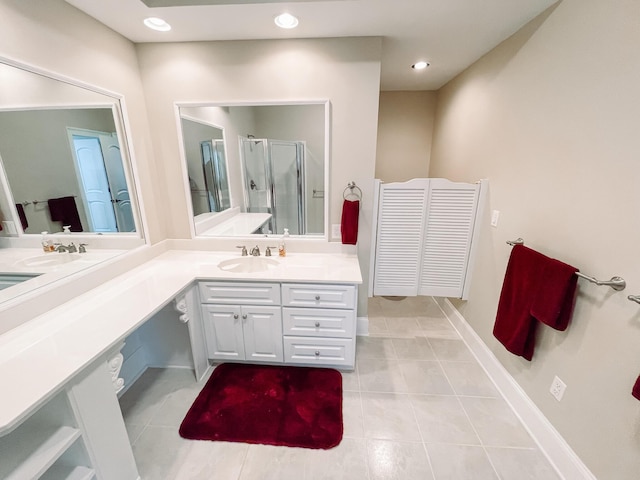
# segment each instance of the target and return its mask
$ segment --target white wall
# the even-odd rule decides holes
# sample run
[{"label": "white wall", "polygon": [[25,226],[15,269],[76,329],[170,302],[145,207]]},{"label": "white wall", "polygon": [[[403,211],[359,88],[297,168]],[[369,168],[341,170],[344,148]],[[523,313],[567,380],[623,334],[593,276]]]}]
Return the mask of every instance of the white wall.
[{"label": "white wall", "polygon": [[375,178],[388,182],[401,182],[416,178],[424,178],[429,176],[429,170],[434,119],[437,99],[437,91],[389,91],[380,93],[380,105],[378,121],[377,153],[375,173]]},{"label": "white wall", "polygon": [[[628,294],[640,294],[640,268],[637,251],[640,238],[639,188],[640,182],[640,54],[640,2],[627,0],[563,0],[501,45],[443,88],[439,94],[430,175],[470,182],[486,176],[490,181],[490,208],[502,211],[498,229],[488,228],[488,215],[469,301],[455,303],[459,310],[510,373],[599,479],[637,480],[640,470],[640,403],[629,394],[640,371],[640,306],[625,299]],[[498,298],[510,249],[504,241],[522,236],[530,247],[575,266],[587,274],[606,279],[618,274],[628,281],[628,289],[620,293],[581,280],[573,320],[566,332],[539,327],[536,349],[532,363],[510,354],[492,336]],[[559,403],[547,391],[555,374],[568,385],[563,401]]]},{"label": "white wall", "polygon": [[[163,210],[168,222],[168,237],[186,238],[190,235],[189,218],[178,151],[180,140],[177,135],[174,102],[212,102],[216,103],[323,100],[331,100],[331,158],[330,191],[326,193],[330,208],[330,223],[340,223],[343,188],[353,179],[363,188],[364,202],[360,219],[359,254],[365,286],[367,284],[371,229],[372,181],[374,173],[379,87],[381,41],[377,38],[350,38],[346,39],[211,42],[137,45],[137,49],[151,127],[154,137],[157,164],[165,173],[167,187]],[[359,310],[361,315],[366,314],[366,288],[361,290]]]}]

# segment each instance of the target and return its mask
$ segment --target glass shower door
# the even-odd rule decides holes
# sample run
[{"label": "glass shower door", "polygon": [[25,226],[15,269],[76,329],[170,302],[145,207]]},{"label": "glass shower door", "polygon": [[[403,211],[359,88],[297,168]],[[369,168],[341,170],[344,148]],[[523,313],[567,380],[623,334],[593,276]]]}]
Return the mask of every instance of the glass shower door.
[{"label": "glass shower door", "polygon": [[271,198],[269,190],[270,185],[268,167],[266,145],[266,140],[258,140],[246,138],[241,138],[241,148],[244,170],[246,211],[250,213],[272,213],[271,206]]},{"label": "glass shower door", "polygon": [[270,140],[269,145],[269,153],[273,185],[273,204],[275,221],[274,232],[280,234],[284,232],[284,228],[288,228],[291,234],[300,235],[305,233],[304,212],[304,163],[303,159],[304,151],[304,145],[300,142]]}]

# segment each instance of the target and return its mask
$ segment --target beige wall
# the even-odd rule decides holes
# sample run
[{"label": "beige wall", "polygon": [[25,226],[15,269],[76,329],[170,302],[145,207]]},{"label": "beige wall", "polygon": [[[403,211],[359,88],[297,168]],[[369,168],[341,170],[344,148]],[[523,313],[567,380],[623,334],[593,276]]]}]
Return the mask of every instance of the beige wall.
[{"label": "beige wall", "polygon": [[113,31],[61,0],[26,2],[18,0],[0,0],[0,19],[2,30],[0,37],[0,55],[87,83],[124,96],[126,109],[125,116],[129,124],[130,141],[135,159],[150,240],[156,242],[166,237],[164,219],[157,207],[155,189],[163,183],[160,172],[154,165],[145,106],[135,49],[132,43]]},{"label": "beige wall", "polygon": [[[455,302],[463,315],[511,374],[599,479],[637,480],[640,470],[640,403],[629,394],[640,369],[640,306],[625,299],[628,294],[640,294],[638,251],[640,236],[639,186],[640,182],[640,57],[636,48],[640,43],[640,2],[629,0],[565,0],[520,31],[443,88],[439,95],[430,174],[468,182],[484,176],[490,180],[490,208],[502,211],[497,229],[486,226],[468,302]],[[532,363],[510,354],[491,336],[497,303],[510,250],[504,241],[522,236],[530,247],[580,268],[585,273],[605,280],[616,274],[626,278],[629,287],[621,293],[580,280],[573,322],[565,333],[541,327]],[[563,401],[558,403],[548,392],[555,374],[568,385]]]},{"label": "beige wall", "polygon": [[437,91],[389,91],[380,93],[380,103],[378,123],[377,152],[375,177],[386,182],[395,182],[406,181],[411,179],[428,177],[431,154],[432,135],[437,96]]},{"label": "beige wall", "polygon": [[[136,45],[158,166],[165,172],[166,185],[164,211],[168,221],[168,236],[172,238],[189,238],[191,220],[185,199],[174,106],[174,102],[214,102],[218,103],[323,100],[331,100],[331,160],[328,199],[330,210],[330,223],[340,223],[344,187],[352,180],[362,187],[364,200],[360,220],[358,252],[365,286],[367,285],[371,230],[372,180],[374,175],[379,88],[381,40],[377,38],[350,38],[346,39],[265,40],[259,41],[204,42]],[[362,287],[359,298],[359,315],[366,315],[366,287]]]}]

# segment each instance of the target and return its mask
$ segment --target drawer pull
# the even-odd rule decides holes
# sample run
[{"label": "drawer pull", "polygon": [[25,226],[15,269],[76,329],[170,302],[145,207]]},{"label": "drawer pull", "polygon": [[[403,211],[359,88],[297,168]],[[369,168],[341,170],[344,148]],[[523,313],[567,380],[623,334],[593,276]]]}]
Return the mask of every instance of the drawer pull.
[{"label": "drawer pull", "polygon": [[245,313],[244,315],[243,313],[242,318],[246,320],[247,319],[247,315]]},{"label": "drawer pull", "polygon": [[320,322],[315,322],[315,327],[320,327]]},{"label": "drawer pull", "polygon": [[320,351],[315,351],[315,356],[320,356]]},{"label": "drawer pull", "polygon": [[234,314],[233,318],[236,319],[240,318],[239,317],[239,315],[238,314]]},{"label": "drawer pull", "polygon": [[315,298],[316,301],[319,301],[320,299],[320,295],[316,295]]}]

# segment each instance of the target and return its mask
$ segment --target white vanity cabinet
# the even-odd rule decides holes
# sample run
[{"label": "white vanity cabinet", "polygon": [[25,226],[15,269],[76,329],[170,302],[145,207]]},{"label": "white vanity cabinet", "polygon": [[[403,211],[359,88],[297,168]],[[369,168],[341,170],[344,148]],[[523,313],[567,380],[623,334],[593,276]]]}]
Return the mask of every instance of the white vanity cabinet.
[{"label": "white vanity cabinet", "polygon": [[201,282],[199,286],[202,305],[202,316],[209,359],[236,361],[279,363],[283,362],[282,327],[282,320],[280,302],[280,285],[271,283],[214,282]]},{"label": "white vanity cabinet", "polygon": [[355,365],[355,347],[357,290],[355,285],[309,284],[282,284],[283,323],[285,363],[303,365],[333,366],[353,369]]}]

